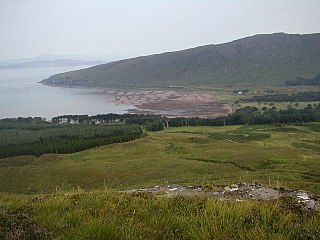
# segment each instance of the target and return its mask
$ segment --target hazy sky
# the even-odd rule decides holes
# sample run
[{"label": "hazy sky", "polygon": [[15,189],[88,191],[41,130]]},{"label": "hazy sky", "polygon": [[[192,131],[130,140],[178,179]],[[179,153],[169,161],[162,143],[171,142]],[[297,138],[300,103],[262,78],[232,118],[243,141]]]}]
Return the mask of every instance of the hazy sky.
[{"label": "hazy sky", "polygon": [[163,0],[0,0],[0,59],[27,57],[31,57],[45,53],[56,54],[75,54],[98,55],[133,56],[150,54],[181,49],[214,43],[220,43],[259,33],[285,32],[290,33],[309,33],[320,32],[320,0]]}]

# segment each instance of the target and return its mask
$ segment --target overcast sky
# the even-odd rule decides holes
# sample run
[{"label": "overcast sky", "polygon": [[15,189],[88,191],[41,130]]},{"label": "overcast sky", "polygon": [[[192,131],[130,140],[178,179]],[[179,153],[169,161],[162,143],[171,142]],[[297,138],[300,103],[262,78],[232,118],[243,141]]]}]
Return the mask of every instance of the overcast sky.
[{"label": "overcast sky", "polygon": [[260,33],[284,32],[289,33],[309,33],[320,32],[320,0],[195,0],[0,0],[0,59],[30,57],[46,53],[52,54],[109,55],[120,57],[144,55],[188,48],[212,43],[216,44]]}]

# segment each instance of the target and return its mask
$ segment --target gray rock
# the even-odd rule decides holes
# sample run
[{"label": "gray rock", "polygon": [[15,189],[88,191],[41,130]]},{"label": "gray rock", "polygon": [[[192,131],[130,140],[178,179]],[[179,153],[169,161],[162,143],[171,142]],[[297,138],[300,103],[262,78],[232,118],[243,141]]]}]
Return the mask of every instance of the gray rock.
[{"label": "gray rock", "polygon": [[315,201],[313,200],[309,200],[304,203],[306,203],[306,207],[309,209],[314,209],[315,207]]}]

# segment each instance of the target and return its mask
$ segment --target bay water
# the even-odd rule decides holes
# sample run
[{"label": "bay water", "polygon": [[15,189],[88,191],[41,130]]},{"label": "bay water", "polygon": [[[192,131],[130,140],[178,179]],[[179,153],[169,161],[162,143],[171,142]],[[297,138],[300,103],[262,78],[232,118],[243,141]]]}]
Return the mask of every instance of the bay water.
[{"label": "bay water", "polygon": [[104,92],[103,90],[94,88],[69,88],[45,86],[38,82],[54,74],[78,69],[82,67],[68,67],[12,69],[0,69],[0,119],[4,118],[21,117],[41,117],[49,119],[55,116],[67,114],[85,114],[92,115],[108,113],[123,113],[134,106],[116,104],[113,96]]}]

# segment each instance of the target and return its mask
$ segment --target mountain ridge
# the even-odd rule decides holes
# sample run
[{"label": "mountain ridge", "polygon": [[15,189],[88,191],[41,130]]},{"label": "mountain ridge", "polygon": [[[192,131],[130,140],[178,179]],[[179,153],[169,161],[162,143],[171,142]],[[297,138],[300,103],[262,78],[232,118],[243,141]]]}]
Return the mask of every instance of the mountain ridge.
[{"label": "mountain ridge", "polygon": [[275,33],[273,34],[260,34],[243,38],[226,43],[205,45],[183,50],[139,57],[117,61],[88,68],[54,75],[42,81],[43,84],[53,85],[78,86],[87,86],[104,87],[122,85],[149,86],[178,86],[206,85],[239,83],[282,84],[286,81],[300,76],[307,77],[315,75],[320,72],[320,34],[295,34]]},{"label": "mountain ridge", "polygon": [[57,59],[59,60],[42,61],[24,62],[0,66],[0,69],[15,69],[30,68],[34,68],[53,67],[57,67],[76,66],[81,66],[96,65],[106,63],[102,61],[85,61],[66,59]]}]

